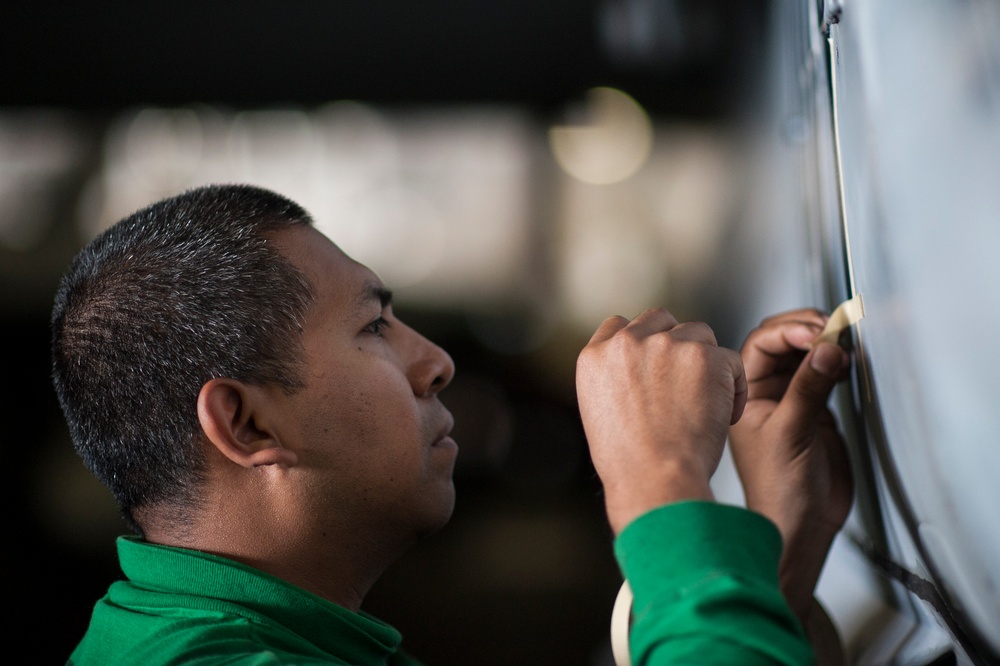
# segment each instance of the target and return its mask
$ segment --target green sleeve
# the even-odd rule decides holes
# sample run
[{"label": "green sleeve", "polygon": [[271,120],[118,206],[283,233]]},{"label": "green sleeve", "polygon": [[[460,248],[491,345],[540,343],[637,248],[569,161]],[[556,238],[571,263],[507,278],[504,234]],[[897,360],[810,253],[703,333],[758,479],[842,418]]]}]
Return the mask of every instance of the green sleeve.
[{"label": "green sleeve", "polygon": [[633,591],[632,624],[629,640],[632,663],[636,666],[681,665],[808,665],[816,660],[800,624],[782,597],[777,576],[782,542],[776,527],[763,516],[735,506],[693,501],[668,505],[644,514],[627,526],[615,542],[615,555]]}]

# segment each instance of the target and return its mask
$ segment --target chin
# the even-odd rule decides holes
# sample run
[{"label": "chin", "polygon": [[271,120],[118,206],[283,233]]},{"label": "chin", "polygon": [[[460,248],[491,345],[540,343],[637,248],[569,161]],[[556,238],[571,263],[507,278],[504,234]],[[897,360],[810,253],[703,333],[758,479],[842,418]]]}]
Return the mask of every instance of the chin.
[{"label": "chin", "polygon": [[424,536],[432,534],[444,528],[450,520],[454,511],[456,496],[454,485],[449,479],[447,487],[443,489],[433,506],[428,508],[423,529],[419,530],[419,536]]}]

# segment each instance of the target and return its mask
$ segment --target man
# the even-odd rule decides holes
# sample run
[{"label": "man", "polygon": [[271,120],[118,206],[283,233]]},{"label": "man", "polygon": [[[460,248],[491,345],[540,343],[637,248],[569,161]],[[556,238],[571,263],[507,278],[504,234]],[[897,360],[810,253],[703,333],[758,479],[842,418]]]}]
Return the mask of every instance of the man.
[{"label": "man", "polygon": [[[390,292],[370,270],[355,262],[311,226],[307,212],[278,194],[247,186],[214,186],[193,190],[138,211],[91,242],[76,258],[58,291],[53,316],[53,378],[76,448],[89,467],[112,491],[136,536],[119,540],[119,557],[127,580],[115,583],[96,607],[89,630],[69,660],[73,663],[416,664],[401,648],[398,631],[360,610],[366,594],[382,572],[416,540],[446,524],[454,505],[452,418],[437,398],[455,373],[450,356],[393,316]],[[716,658],[703,652],[694,663],[724,663],[734,654],[747,657],[741,663],[807,663],[813,656],[799,622],[811,629],[812,587],[845,508],[827,511],[812,490],[818,478],[835,490],[844,487],[843,478],[818,460],[840,444],[830,421],[816,419],[846,359],[833,344],[810,351],[789,385],[789,377],[824,318],[807,310],[769,322],[748,340],[746,368],[737,353],[719,348],[706,325],[680,324],[660,309],[629,322],[620,318],[605,321],[579,359],[577,385],[589,445],[607,492],[607,508],[623,568],[636,589],[637,613],[633,637],[636,663],[675,663],[678,645],[702,651],[709,643],[674,636],[662,619],[691,601],[670,599],[677,587],[655,567],[665,534],[694,550],[672,556],[702,561],[705,534],[735,528],[746,534],[718,565],[743,581],[741,542],[751,544],[753,595],[726,613],[747,620],[741,627],[767,640],[734,641]],[[732,438],[751,505],[773,519],[781,532],[757,513],[712,504],[709,483],[731,424],[747,404],[746,415]],[[781,537],[792,546],[782,564],[784,600],[777,579]]]}]

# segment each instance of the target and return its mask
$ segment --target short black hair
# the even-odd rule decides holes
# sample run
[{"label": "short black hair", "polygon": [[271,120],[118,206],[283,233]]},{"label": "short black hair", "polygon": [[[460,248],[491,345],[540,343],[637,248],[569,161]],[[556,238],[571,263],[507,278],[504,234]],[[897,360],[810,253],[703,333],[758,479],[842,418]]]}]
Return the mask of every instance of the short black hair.
[{"label": "short black hair", "polygon": [[198,503],[198,490],[206,468],[197,413],[197,400],[201,387],[212,378],[226,377],[261,385],[276,385],[291,393],[303,385],[302,321],[314,294],[306,277],[274,247],[272,235],[283,229],[313,222],[303,207],[276,193],[250,185],[209,185],[162,200],[132,214],[94,238],[73,260],[57,291],[51,322],[53,383],[76,450],[90,470],[111,490],[128,525],[139,534],[144,534],[136,510],[162,505],[182,521]]}]

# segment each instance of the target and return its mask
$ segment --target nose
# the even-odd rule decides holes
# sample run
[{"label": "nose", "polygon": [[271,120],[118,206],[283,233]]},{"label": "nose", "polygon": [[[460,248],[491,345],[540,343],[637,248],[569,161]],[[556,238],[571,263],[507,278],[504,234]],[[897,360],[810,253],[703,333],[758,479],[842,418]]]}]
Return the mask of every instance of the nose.
[{"label": "nose", "polygon": [[412,337],[412,350],[407,367],[407,374],[415,395],[422,397],[430,397],[435,395],[445,388],[453,379],[455,372],[455,365],[450,355],[443,349],[412,329],[407,327],[409,333]]}]

